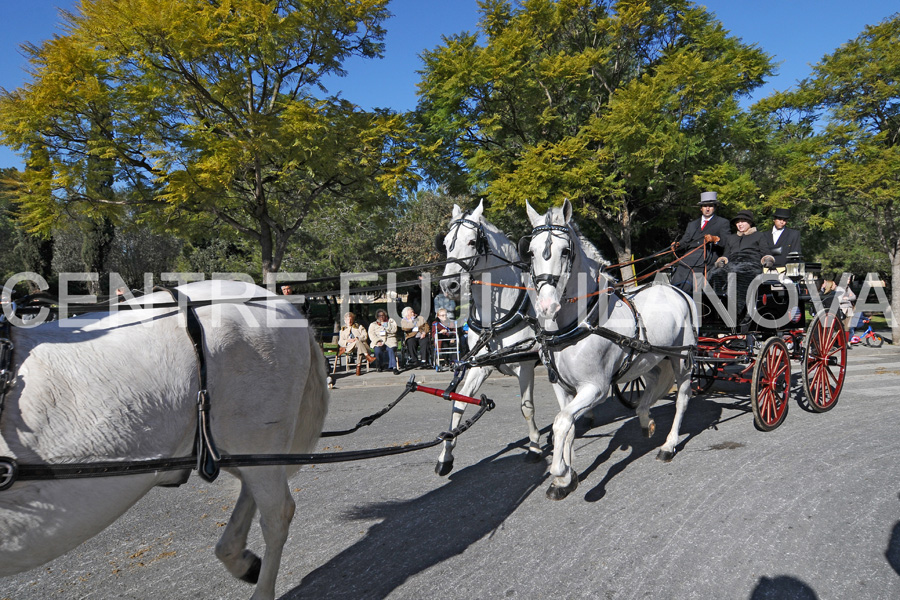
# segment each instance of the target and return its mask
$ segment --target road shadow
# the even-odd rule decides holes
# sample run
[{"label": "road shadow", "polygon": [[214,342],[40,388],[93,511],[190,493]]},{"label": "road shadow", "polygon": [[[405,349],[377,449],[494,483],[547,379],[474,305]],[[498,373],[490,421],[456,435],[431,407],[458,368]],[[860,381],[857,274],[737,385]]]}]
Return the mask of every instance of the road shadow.
[{"label": "road shadow", "polygon": [[814,590],[802,581],[791,576],[781,575],[773,578],[765,577],[761,577],[751,594],[750,600],[817,600],[818,597]]},{"label": "road shadow", "polygon": [[473,544],[496,531],[527,497],[546,480],[546,464],[542,461],[536,464],[526,463],[519,451],[504,457],[510,450],[519,450],[524,440],[509,445],[506,449],[471,466],[451,474],[446,484],[420,497],[409,500],[361,505],[343,515],[346,520],[381,519],[360,540],[305,576],[299,586],[282,596],[282,600],[305,598],[354,599],[377,599],[386,597],[410,578],[463,552]]},{"label": "road shadow", "polygon": [[[656,434],[651,438],[645,438],[642,434],[638,417],[631,411],[632,418],[625,420],[612,436],[606,448],[589,467],[579,474],[579,482],[584,483],[599,466],[607,462],[618,449],[629,453],[621,459],[608,467],[602,479],[584,495],[587,502],[597,502],[605,496],[608,483],[631,464],[649,453],[655,454],[663,443],[673,423],[675,412],[675,403],[663,400],[651,409],[651,416],[656,424]],[[692,398],[685,412],[680,430],[680,435],[685,436],[676,447],[676,456],[696,436],[721,422],[725,405],[703,396],[697,396]],[[739,405],[728,405],[738,409],[742,415],[746,411]],[[591,434],[584,434],[578,437],[590,437]]]},{"label": "road shadow", "polygon": [[900,520],[893,527],[891,536],[885,554],[888,562],[897,574],[900,575]]}]

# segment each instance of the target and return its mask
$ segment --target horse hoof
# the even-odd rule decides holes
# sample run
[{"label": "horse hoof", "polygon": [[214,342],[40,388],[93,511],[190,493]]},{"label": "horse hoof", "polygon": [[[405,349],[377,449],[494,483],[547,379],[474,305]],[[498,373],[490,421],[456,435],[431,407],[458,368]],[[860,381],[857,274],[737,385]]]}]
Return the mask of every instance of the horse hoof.
[{"label": "horse hoof", "polygon": [[543,457],[540,450],[529,450],[525,453],[525,462],[527,463],[534,464],[542,461]]},{"label": "horse hoof", "polygon": [[253,554],[253,560],[247,571],[239,579],[254,585],[258,583],[259,576],[261,568],[261,559],[257,556]]},{"label": "horse hoof", "polygon": [[655,433],[656,428],[655,421],[651,419],[649,422],[647,427],[645,428],[642,427],[642,432],[645,438],[651,438]]},{"label": "horse hoof", "polygon": [[565,498],[578,487],[578,474],[573,470],[571,470],[571,476],[570,483],[565,486],[558,486],[555,484],[551,484],[546,493],[547,497],[551,500],[561,500]]},{"label": "horse hoof", "polygon": [[675,455],[675,452],[663,450],[660,450],[657,455],[655,459],[665,462],[671,462]]},{"label": "horse hoof", "polygon": [[452,471],[453,467],[453,460],[446,462],[438,462],[435,467],[435,473],[440,476],[446,476]]}]

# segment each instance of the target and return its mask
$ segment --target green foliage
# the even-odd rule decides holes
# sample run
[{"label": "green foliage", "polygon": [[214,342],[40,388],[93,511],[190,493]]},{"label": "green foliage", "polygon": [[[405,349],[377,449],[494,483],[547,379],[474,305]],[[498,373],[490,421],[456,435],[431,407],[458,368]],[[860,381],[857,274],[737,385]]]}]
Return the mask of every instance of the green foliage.
[{"label": "green foliage", "polygon": [[521,207],[526,199],[540,209],[569,197],[581,219],[593,221],[607,236],[621,259],[631,254],[632,237],[673,223],[679,206],[693,206],[701,190],[714,184],[736,208],[759,194],[743,164],[749,149],[765,140],[764,122],[740,110],[737,100],[761,84],[773,69],[769,55],[730,36],[705,10],[683,0],[621,0],[617,2],[590,0],[526,0],[515,5],[505,0],[483,0],[480,37],[464,33],[445,40],[443,45],[425,53],[418,116],[435,151],[422,158],[431,175],[457,193],[464,191],[486,195],[494,212]]},{"label": "green foliage", "polygon": [[[769,112],[776,129],[775,160],[778,167],[780,194],[805,204],[814,216],[809,222],[812,227],[829,232],[830,239],[839,241],[838,250],[823,250],[822,255],[836,267],[852,269],[859,275],[869,271],[890,272],[895,282],[900,275],[900,148],[900,20],[900,14],[867,28],[858,36],[840,47],[814,67],[812,75],[795,89],[766,99],[756,107],[759,112]],[[900,314],[900,288],[894,285],[892,303],[895,314]],[[875,259],[876,250],[889,261]],[[893,332],[900,333],[900,323]]]},{"label": "green foliage", "polygon": [[[66,15],[66,33],[40,46],[27,46],[35,78],[28,85],[0,97],[0,135],[4,143],[24,150],[37,143],[48,149],[43,166],[27,173],[16,202],[30,231],[49,231],[69,213],[120,218],[123,205],[139,206],[143,220],[166,224],[169,229],[192,232],[228,226],[257,247],[263,273],[278,269],[288,246],[312,212],[341,198],[360,205],[380,205],[413,184],[408,124],[402,116],[386,112],[364,112],[344,101],[317,97],[324,76],[343,73],[341,65],[351,56],[381,57],[388,0],[232,0],[223,3],[200,0],[84,0],[78,13]],[[126,199],[112,198],[93,182],[99,175],[111,173],[117,185],[125,183],[136,192]]]}]

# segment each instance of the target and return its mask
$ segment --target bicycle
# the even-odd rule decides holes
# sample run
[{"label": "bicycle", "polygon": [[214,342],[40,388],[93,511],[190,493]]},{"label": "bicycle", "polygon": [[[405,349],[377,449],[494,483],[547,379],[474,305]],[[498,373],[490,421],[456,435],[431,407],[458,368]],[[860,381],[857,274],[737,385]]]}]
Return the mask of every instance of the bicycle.
[{"label": "bicycle", "polygon": [[864,342],[867,346],[875,348],[881,347],[883,345],[884,341],[881,335],[873,331],[869,318],[862,318],[862,325],[866,325],[867,329],[862,336],[854,335],[849,342],[852,344],[858,344]]}]

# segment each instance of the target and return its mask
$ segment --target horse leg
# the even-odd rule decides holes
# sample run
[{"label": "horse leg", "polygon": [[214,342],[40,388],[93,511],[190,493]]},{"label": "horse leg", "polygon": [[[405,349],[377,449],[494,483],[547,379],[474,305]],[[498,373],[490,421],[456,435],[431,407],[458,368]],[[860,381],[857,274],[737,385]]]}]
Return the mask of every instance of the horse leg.
[{"label": "horse leg", "polygon": [[[494,369],[485,367],[476,367],[469,369],[458,391],[461,395],[472,396]],[[452,452],[456,444],[456,438],[443,442],[434,472],[440,476],[446,476],[452,471],[454,459]],[[452,406],[450,429],[455,429],[460,423],[467,404],[454,401]]]},{"label": "horse leg", "polygon": [[654,420],[650,418],[649,413],[650,408],[662,394],[659,389],[664,379],[661,370],[658,365],[643,375],[646,387],[636,410],[643,435],[647,438],[652,437],[655,433],[656,425]]},{"label": "horse leg", "polygon": [[285,468],[280,466],[270,468],[256,467],[242,472],[260,512],[260,525],[265,543],[265,550],[261,563],[258,584],[250,600],[274,600],[276,578],[279,570],[284,546],[289,533],[289,529],[295,510],[295,503],[290,493]]},{"label": "horse leg", "polygon": [[227,525],[215,548],[215,554],[233,576],[253,584],[257,582],[260,570],[261,560],[252,552],[246,548],[247,537],[256,511],[256,504],[246,483],[242,481],[238,498]]},{"label": "horse leg", "polygon": [[551,500],[560,500],[566,497],[578,487],[578,473],[571,467],[574,457],[573,447],[575,433],[574,420],[591,407],[601,395],[599,387],[594,385],[586,386],[578,390],[576,395],[569,403],[564,402],[567,395],[558,385],[553,385],[561,405],[564,404],[554,420],[553,428],[554,442],[553,458],[549,472],[554,476],[553,480],[546,493]]},{"label": "horse leg", "polygon": [[521,401],[521,410],[527,424],[529,433],[529,445],[525,457],[527,462],[534,463],[541,462],[543,455],[540,445],[540,433],[539,429],[534,421],[534,400],[533,396],[534,380],[534,363],[521,363],[519,366],[518,377]]},{"label": "horse leg", "polygon": [[[676,446],[679,440],[680,428],[683,416],[691,395],[691,374],[690,370],[687,366],[687,361],[679,360],[680,369],[677,378],[678,386],[678,390],[676,402],[676,412],[673,421],[672,427],[668,435],[665,443],[660,449],[656,458],[663,461],[668,462],[673,459],[676,451]],[[671,363],[671,361],[665,361]]]}]

